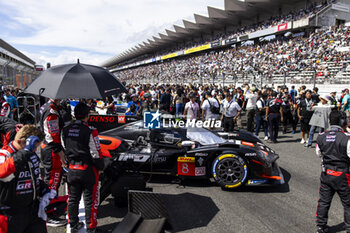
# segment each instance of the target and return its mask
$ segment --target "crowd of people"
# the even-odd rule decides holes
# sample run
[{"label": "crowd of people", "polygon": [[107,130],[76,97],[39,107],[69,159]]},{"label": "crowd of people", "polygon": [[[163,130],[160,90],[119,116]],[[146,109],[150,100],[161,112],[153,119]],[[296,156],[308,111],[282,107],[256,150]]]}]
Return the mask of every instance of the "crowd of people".
[{"label": "crowd of people", "polygon": [[349,51],[339,51],[338,48],[346,47],[350,46],[349,27],[342,26],[326,27],[318,29],[306,36],[300,35],[296,37],[281,38],[277,40],[266,41],[261,43],[249,46],[243,46],[212,51],[176,59],[172,59],[164,61],[119,71],[115,74],[119,79],[124,81],[138,83],[158,82],[165,83],[176,83],[182,80],[190,80],[194,81],[204,77],[217,79],[217,76],[223,72],[230,76],[234,79],[237,74],[250,74],[261,75],[265,82],[273,83],[273,75],[289,75],[290,72],[315,71],[319,77],[323,77],[327,80],[334,80],[336,75],[331,72],[334,65],[328,65],[327,63],[331,62],[337,66],[342,66],[344,71],[349,61]]},{"label": "crowd of people", "polygon": [[[260,19],[259,22],[249,25],[238,27],[232,30],[227,30],[226,32],[222,32],[216,33],[208,38],[209,37],[204,38],[194,41],[186,41],[182,44],[178,45],[174,45],[163,50],[159,50],[155,55],[158,56],[162,56],[170,53],[187,49],[205,44],[216,41],[229,39],[234,38],[261,30],[285,23],[295,21],[304,18],[310,18],[330,4],[336,0],[326,1],[321,1],[309,2],[307,6],[303,8],[296,10],[292,10],[285,14],[281,13],[278,15],[265,19]],[[146,56],[142,56],[132,60],[132,62],[136,62],[142,60],[150,58]],[[131,63],[131,60],[126,62]]]},{"label": "crowd of people", "polygon": [[[300,123],[301,138],[300,143],[305,144],[305,147],[311,147],[315,132],[322,132],[328,128],[328,116],[331,111],[345,111],[348,116],[350,116],[350,97],[348,89],[344,89],[340,95],[335,92],[322,96],[318,95],[318,88],[316,87],[312,90],[307,90],[305,86],[301,86],[297,91],[293,85],[290,90],[285,86],[279,86],[276,88],[265,86],[259,90],[256,85],[246,83],[242,86],[238,87],[231,85],[225,87],[212,85],[153,85],[149,84],[145,85],[128,85],[129,93],[124,93],[116,98],[107,102],[105,106],[111,106],[110,102],[126,103],[126,109],[119,109],[113,104],[113,111],[110,111],[111,114],[120,113],[142,117],[145,111],[162,111],[174,115],[174,118],[181,118],[187,120],[221,120],[224,131],[229,132],[242,129],[253,133],[258,137],[261,130],[264,135],[264,140],[273,143],[278,142],[278,132],[281,127],[283,134],[290,133],[295,134]],[[89,102],[92,111],[96,110],[96,105]],[[242,124],[242,116],[245,116],[246,124]]]}]

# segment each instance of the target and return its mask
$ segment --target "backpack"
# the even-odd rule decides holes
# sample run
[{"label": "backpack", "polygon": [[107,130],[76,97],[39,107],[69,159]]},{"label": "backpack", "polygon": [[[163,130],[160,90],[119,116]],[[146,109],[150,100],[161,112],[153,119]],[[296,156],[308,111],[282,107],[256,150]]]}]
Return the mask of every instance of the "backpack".
[{"label": "backpack", "polygon": [[214,114],[220,114],[220,107],[216,107],[210,103],[209,99],[207,99],[208,102],[210,106],[210,111]]}]

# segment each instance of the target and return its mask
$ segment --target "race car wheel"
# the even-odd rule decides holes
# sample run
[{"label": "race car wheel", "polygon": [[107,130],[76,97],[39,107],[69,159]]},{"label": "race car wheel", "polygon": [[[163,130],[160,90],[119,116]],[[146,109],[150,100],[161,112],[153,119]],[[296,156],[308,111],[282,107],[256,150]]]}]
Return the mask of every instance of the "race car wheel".
[{"label": "race car wheel", "polygon": [[231,189],[238,188],[246,182],[248,173],[248,169],[246,163],[244,159],[237,155],[231,154],[222,154],[216,158],[213,162],[212,169],[213,178],[214,178],[217,184],[226,189]]}]

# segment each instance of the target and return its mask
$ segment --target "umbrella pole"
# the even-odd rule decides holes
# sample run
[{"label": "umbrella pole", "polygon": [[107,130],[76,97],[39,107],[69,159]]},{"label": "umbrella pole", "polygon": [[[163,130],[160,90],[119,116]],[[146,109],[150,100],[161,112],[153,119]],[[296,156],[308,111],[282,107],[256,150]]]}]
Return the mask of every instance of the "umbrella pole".
[{"label": "umbrella pole", "polygon": [[41,104],[41,95],[45,90],[45,88],[40,88],[39,91],[39,110],[40,112]]}]

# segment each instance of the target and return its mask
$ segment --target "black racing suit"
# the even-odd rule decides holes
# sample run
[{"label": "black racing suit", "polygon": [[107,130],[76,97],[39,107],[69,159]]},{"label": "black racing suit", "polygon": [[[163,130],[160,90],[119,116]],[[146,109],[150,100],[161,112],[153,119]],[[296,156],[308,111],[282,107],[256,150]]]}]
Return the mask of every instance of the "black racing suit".
[{"label": "black racing suit", "polygon": [[[34,153],[23,150],[19,151],[16,150],[12,143],[11,143],[1,149],[0,152],[0,233],[47,233],[46,224],[42,219],[38,217],[38,210],[39,202],[38,197],[41,197],[49,191],[48,187],[40,178],[40,169],[39,165],[40,161],[38,156]],[[28,167],[30,163],[32,167]]]},{"label": "black racing suit", "polygon": [[268,122],[269,128],[270,140],[274,142],[277,142],[279,127],[281,116],[280,111],[282,103],[281,99],[275,98],[274,99],[270,99],[268,103],[269,108],[268,109]]},{"label": "black racing suit", "polygon": [[50,189],[57,191],[59,188],[61,178],[62,170],[61,166],[62,166],[61,160],[57,152],[63,151],[63,148],[61,144],[60,134],[64,124],[63,120],[59,112],[59,107],[51,100],[43,106],[43,110],[41,114],[40,125],[42,130],[45,134],[45,138],[44,142],[41,147],[41,156],[43,164],[44,170],[44,181],[49,185]]},{"label": "black racing suit", "polygon": [[350,232],[350,174],[349,170],[350,160],[349,158],[350,154],[350,142],[349,144],[350,134],[346,133],[338,126],[331,126],[331,130],[320,134],[317,139],[316,152],[318,155],[322,157],[323,163],[323,171],[320,180],[321,182],[319,192],[320,198],[318,202],[316,218],[317,227],[323,227],[327,224],[328,214],[332,199],[335,193],[338,193],[344,208],[344,220],[347,232]]},{"label": "black racing suit", "polygon": [[7,145],[10,141],[14,140],[16,133],[16,125],[19,124],[15,121],[7,117],[4,117],[0,116],[0,133],[1,141],[0,146],[2,147]]},{"label": "black racing suit", "polygon": [[96,228],[97,224],[98,190],[98,182],[99,178],[98,169],[102,170],[103,167],[99,166],[102,156],[97,130],[89,127],[87,124],[79,120],[77,120],[63,128],[62,138],[64,143],[66,155],[69,165],[69,170],[67,179],[68,183],[68,195],[69,193],[68,210],[69,222],[73,228],[79,221],[78,214],[79,214],[78,210],[81,194],[84,193],[85,214],[86,224],[88,228],[92,229]]}]

